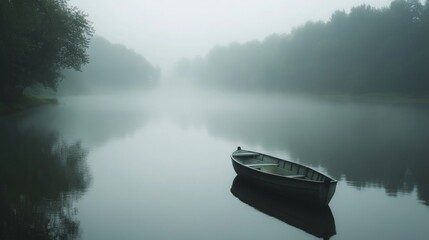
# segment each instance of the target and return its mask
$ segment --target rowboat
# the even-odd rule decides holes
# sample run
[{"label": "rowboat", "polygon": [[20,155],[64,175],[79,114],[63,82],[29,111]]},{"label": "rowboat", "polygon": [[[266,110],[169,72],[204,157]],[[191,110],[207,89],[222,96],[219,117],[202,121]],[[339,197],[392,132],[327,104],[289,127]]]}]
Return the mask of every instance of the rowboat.
[{"label": "rowboat", "polygon": [[335,192],[337,181],[327,175],[301,164],[282,159],[253,151],[243,150],[239,147],[231,155],[233,167],[237,175],[286,197],[304,202],[322,206],[328,205]]},{"label": "rowboat", "polygon": [[318,238],[328,239],[335,235],[336,233],[335,219],[329,206],[316,207],[312,205],[304,204],[295,201],[291,201],[284,197],[252,183],[236,175],[231,187],[231,193],[242,202],[267,215],[275,218],[289,225],[299,229]]}]

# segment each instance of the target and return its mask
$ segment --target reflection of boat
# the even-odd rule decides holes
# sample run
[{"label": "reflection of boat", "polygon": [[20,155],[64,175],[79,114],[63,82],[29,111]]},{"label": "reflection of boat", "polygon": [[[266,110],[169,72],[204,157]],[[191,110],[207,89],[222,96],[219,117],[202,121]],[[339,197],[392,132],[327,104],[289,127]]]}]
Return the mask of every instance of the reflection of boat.
[{"label": "reflection of boat", "polygon": [[231,189],[232,194],[245,203],[266,214],[276,218],[290,225],[300,229],[319,238],[327,239],[336,234],[335,221],[329,206],[317,207],[312,207],[308,205],[296,202],[290,201],[282,196],[269,191],[241,178],[238,175],[234,180]]},{"label": "reflection of boat", "polygon": [[317,171],[303,165],[263,154],[255,152],[243,150],[239,146],[238,149],[231,154],[231,157],[234,169],[238,175],[286,196],[319,205],[327,205],[331,199],[335,192],[337,181]]}]

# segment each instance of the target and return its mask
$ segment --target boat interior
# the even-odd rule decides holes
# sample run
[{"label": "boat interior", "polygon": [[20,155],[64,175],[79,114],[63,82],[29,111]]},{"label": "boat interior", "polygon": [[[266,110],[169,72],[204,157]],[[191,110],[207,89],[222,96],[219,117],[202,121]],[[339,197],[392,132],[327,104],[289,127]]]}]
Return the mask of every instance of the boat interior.
[{"label": "boat interior", "polygon": [[328,180],[324,175],[310,168],[288,161],[283,160],[265,155],[257,153],[251,152],[237,152],[233,153],[233,157],[240,163],[246,166],[256,170],[276,175],[284,176],[290,178],[302,179],[307,180],[321,182]]}]

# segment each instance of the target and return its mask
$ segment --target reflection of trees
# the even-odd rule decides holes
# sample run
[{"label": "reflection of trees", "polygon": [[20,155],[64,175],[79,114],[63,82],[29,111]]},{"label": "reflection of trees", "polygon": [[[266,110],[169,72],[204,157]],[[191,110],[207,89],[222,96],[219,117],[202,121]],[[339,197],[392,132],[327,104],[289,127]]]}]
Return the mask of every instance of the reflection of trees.
[{"label": "reflection of trees", "polygon": [[79,237],[79,223],[76,217],[77,211],[72,204],[87,188],[90,181],[89,171],[85,163],[86,152],[82,148],[79,142],[73,144],[69,144],[62,140],[55,134],[43,134],[30,130],[22,131],[16,126],[7,126],[0,120],[0,239],[73,239]]},{"label": "reflection of trees", "polygon": [[214,135],[226,136],[242,143],[243,147],[248,146],[262,146],[268,150],[285,150],[290,153],[292,160],[298,161],[315,166],[323,166],[333,177],[340,178],[344,175],[347,181],[357,187],[363,187],[370,185],[384,187],[389,195],[416,190],[419,198],[429,205],[429,176],[426,172],[429,167],[429,150],[427,146],[427,136],[429,136],[429,112],[423,108],[407,106],[394,106],[322,101],[298,100],[290,98],[279,99],[249,98],[243,97],[236,106],[232,100],[229,107],[224,107],[221,112],[208,110],[208,118],[204,119],[210,132]]},{"label": "reflection of trees", "polygon": [[423,191],[429,188],[427,174],[422,173],[420,169],[427,169],[429,154],[425,140],[429,132],[428,122],[429,118],[428,112],[418,109],[382,106],[348,105],[335,104],[335,106],[324,106],[319,110],[315,110],[314,114],[298,116],[293,125],[287,126],[282,138],[286,148],[295,158],[314,164],[321,164],[333,175],[338,178],[342,175],[356,187],[363,187],[367,185],[376,185],[384,187],[389,195],[395,195],[399,192],[411,192],[416,186],[420,198],[429,204],[429,198],[423,198]]},{"label": "reflection of trees", "polygon": [[131,96],[123,97],[119,95],[115,96],[108,95],[106,96],[87,96],[60,98],[60,104],[54,107],[50,106],[27,111],[25,116],[17,119],[22,127],[27,128],[32,128],[39,131],[48,132],[60,132],[62,137],[68,140],[79,140],[85,146],[90,148],[101,145],[110,140],[123,137],[135,131],[144,125],[148,117],[144,108],[139,105],[140,96]]}]

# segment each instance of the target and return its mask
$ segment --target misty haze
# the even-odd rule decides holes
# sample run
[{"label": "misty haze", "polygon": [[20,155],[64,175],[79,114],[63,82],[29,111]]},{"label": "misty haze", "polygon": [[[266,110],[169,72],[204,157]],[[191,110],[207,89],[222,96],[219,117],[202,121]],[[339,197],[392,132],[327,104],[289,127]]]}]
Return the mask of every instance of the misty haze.
[{"label": "misty haze", "polygon": [[[429,150],[427,142],[429,129],[429,1],[409,0],[297,1],[223,0],[145,1],[81,0],[0,1],[0,162],[0,239],[354,239],[429,239]],[[337,181],[335,193],[328,205],[317,206],[271,189],[240,175],[230,162],[239,146],[243,149],[262,153],[305,166]],[[298,181],[313,182],[306,173]]]}]

